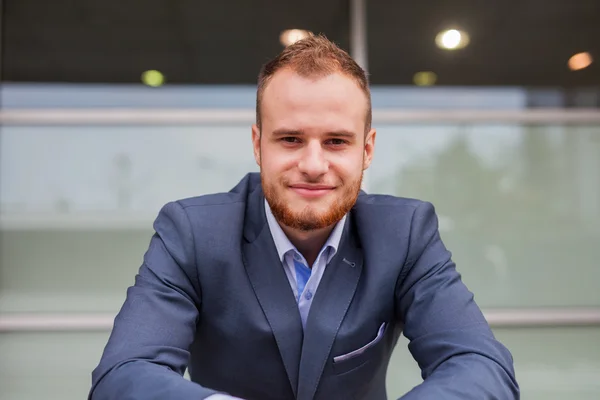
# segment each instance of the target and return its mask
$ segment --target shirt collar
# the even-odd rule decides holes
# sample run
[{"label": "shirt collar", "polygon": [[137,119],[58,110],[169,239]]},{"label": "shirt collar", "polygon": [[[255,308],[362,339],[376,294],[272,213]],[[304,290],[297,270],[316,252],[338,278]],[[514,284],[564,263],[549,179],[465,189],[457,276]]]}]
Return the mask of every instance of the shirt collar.
[{"label": "shirt collar", "polygon": [[[290,241],[284,232],[273,214],[269,204],[265,198],[265,209],[268,225],[278,253],[279,259],[283,262],[285,262],[285,255],[291,251],[299,252]],[[320,252],[321,253],[327,249],[332,248],[327,257],[327,262],[329,262],[337,252],[341,239],[346,218],[346,214],[338,223],[337,223]]]}]

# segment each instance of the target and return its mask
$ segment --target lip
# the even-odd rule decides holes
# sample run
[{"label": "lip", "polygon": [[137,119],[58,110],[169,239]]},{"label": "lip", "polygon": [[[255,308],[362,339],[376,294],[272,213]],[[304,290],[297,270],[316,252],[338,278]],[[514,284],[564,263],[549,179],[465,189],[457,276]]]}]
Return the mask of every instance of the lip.
[{"label": "lip", "polygon": [[314,198],[321,197],[333,191],[334,187],[323,185],[308,185],[301,184],[297,185],[291,185],[289,188],[299,195],[306,198]]}]

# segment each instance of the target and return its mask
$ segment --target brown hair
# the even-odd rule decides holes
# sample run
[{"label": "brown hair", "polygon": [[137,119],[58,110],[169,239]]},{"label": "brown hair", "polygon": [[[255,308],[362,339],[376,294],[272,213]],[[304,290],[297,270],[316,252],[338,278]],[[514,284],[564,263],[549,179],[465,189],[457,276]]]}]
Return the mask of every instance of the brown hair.
[{"label": "brown hair", "polygon": [[295,72],[304,77],[317,77],[326,76],[336,72],[340,72],[354,79],[367,97],[367,108],[365,128],[365,133],[370,130],[372,117],[371,100],[368,78],[365,72],[348,53],[322,35],[312,35],[307,38],[298,41],[287,47],[275,58],[263,66],[259,74],[256,101],[256,123],[259,129],[261,128],[261,101],[263,93],[267,85],[276,72],[284,68],[290,68]]}]

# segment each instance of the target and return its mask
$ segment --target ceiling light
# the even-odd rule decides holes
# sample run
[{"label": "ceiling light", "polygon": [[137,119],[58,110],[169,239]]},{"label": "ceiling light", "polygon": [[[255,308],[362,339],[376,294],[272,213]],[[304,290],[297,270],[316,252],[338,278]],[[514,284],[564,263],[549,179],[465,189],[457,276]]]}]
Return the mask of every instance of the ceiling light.
[{"label": "ceiling light", "polygon": [[413,80],[414,84],[418,86],[431,86],[435,84],[437,80],[437,76],[434,72],[428,71],[420,71],[422,72],[418,72],[414,75]]},{"label": "ceiling light", "polygon": [[154,70],[149,70],[142,73],[141,79],[144,84],[153,87],[157,87],[161,86],[164,82],[164,76],[160,71]]},{"label": "ceiling light", "polygon": [[451,29],[440,32],[436,37],[435,41],[438,47],[443,49],[450,50],[454,50],[463,48],[467,46],[469,42],[469,37],[467,33],[460,31],[456,29]]},{"label": "ceiling light", "polygon": [[306,38],[312,34],[309,31],[300,29],[289,29],[283,31],[280,35],[280,41],[283,46],[288,46],[302,39]]},{"label": "ceiling light", "polygon": [[576,54],[571,57],[568,62],[568,67],[573,71],[580,70],[588,67],[593,61],[592,57],[591,57],[590,53],[586,52],[582,52],[577,54]]}]

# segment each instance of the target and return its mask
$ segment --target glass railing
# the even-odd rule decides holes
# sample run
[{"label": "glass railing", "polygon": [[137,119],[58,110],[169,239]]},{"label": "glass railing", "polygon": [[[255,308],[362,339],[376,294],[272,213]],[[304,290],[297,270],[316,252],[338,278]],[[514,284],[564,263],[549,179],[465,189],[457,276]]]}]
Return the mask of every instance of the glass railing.
[{"label": "glass railing", "polygon": [[[0,111],[0,287],[0,399],[19,400],[38,398],[83,399],[90,383],[90,373],[98,361],[115,315],[138,269],[152,233],[152,222],[162,205],[171,200],[230,189],[247,172],[258,170],[252,155],[250,136],[253,110],[231,111],[83,111],[58,113]],[[512,350],[524,399],[599,399],[600,352],[594,351],[600,339],[600,271],[597,266],[600,237],[600,113],[592,111],[446,112],[401,112],[390,110],[373,113],[377,134],[375,159],[365,178],[365,191],[420,198],[434,203],[439,216],[441,234],[463,277],[500,338]],[[390,397],[397,397],[420,382],[419,370],[401,340],[390,365],[387,382]],[[78,352],[63,351],[76,344]]]}]

